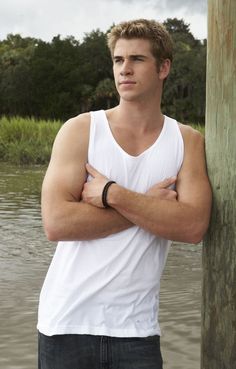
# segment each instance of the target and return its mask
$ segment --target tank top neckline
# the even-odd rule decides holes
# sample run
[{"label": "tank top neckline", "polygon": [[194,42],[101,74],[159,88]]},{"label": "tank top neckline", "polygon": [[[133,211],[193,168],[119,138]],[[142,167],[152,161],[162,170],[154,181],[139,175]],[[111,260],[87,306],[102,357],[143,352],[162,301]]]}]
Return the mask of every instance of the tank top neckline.
[{"label": "tank top neckline", "polygon": [[160,133],[156,139],[151,145],[138,155],[135,156],[128,153],[119,145],[114,136],[111,130],[110,126],[105,110],[101,110],[102,114],[103,113],[105,120],[105,125],[109,135],[116,146],[122,153],[133,160],[138,159],[144,156],[149,152],[159,143],[163,136],[166,130],[167,122],[167,118],[164,114],[164,119],[163,126]]}]

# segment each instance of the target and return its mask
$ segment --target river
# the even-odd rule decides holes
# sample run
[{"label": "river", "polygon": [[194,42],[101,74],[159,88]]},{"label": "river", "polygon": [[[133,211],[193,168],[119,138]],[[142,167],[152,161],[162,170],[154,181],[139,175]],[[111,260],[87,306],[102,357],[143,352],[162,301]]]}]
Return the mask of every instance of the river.
[{"label": "river", "polygon": [[[42,227],[40,212],[40,188],[45,169],[41,167],[17,167],[5,164],[0,164],[0,299],[1,303],[0,314],[0,369],[37,369],[37,333],[36,329],[38,297],[49,264],[55,249],[55,244],[46,240]],[[164,361],[164,369],[200,369],[200,307],[201,261],[201,245],[193,245],[175,244],[171,249],[163,277],[161,287],[160,319],[162,330],[162,337],[161,342]]]}]

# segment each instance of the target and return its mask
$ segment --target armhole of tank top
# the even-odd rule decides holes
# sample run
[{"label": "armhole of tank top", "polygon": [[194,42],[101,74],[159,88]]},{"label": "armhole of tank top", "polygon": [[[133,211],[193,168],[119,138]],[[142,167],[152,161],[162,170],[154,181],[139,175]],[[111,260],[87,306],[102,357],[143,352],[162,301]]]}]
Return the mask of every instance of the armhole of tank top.
[{"label": "armhole of tank top", "polygon": [[92,153],[93,148],[94,150],[94,145],[93,143],[95,135],[95,112],[91,111],[90,114],[90,121],[89,134],[88,151],[88,162],[90,162],[90,160]]},{"label": "armhole of tank top", "polygon": [[184,140],[180,129],[179,122],[176,120],[175,119],[177,131],[180,139],[181,145],[181,153],[180,162],[178,164],[178,172],[181,168],[184,160]]},{"label": "armhole of tank top", "polygon": [[[90,158],[92,154],[93,156],[93,151],[95,147],[95,143],[96,135],[100,133],[102,122],[107,130],[105,117],[105,112],[104,110],[100,110],[98,111],[90,111],[90,130],[89,134],[88,153],[88,161]],[[99,123],[99,127],[98,125]]]},{"label": "armhole of tank top", "polygon": [[174,129],[175,126],[175,131],[178,138],[179,143],[178,146],[179,147],[178,152],[178,156],[177,169],[178,173],[183,163],[184,157],[184,140],[180,129],[179,124],[177,120],[169,117],[165,117],[167,118],[167,122],[171,124]]}]

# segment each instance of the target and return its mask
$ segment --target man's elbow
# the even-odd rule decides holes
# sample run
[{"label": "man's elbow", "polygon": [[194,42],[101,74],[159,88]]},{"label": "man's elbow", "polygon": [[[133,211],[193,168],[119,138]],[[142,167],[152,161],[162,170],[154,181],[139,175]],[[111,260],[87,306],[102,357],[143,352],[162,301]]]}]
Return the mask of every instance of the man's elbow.
[{"label": "man's elbow", "polygon": [[204,234],[199,234],[195,233],[197,234],[193,234],[188,237],[186,241],[188,243],[193,244],[197,244],[201,242],[203,238]]},{"label": "man's elbow", "polygon": [[56,233],[45,231],[46,236],[48,241],[54,242],[58,242],[59,240],[59,238]]},{"label": "man's elbow", "polygon": [[44,231],[47,238],[50,241],[58,242],[60,240],[60,236],[58,226],[56,226],[55,222],[51,221],[46,221],[45,219],[43,223],[44,225]]},{"label": "man's elbow", "polygon": [[193,244],[197,244],[201,242],[204,236],[207,231],[209,222],[208,221],[206,222],[201,221],[197,222],[194,222],[189,228],[189,230],[186,235],[187,236],[187,240],[185,242]]},{"label": "man's elbow", "polygon": [[63,219],[61,214],[55,209],[49,208],[51,209],[46,209],[42,208],[42,218],[44,231],[47,238],[50,241],[58,242],[58,241],[62,240],[63,224]]}]

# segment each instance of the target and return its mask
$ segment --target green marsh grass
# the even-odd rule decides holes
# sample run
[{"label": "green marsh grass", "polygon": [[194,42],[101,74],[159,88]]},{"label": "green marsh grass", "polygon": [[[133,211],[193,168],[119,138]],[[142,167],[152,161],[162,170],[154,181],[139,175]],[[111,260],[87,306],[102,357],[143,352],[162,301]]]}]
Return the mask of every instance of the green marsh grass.
[{"label": "green marsh grass", "polygon": [[[38,120],[31,118],[12,117],[14,118],[1,117],[0,120],[0,161],[21,165],[36,164],[48,164],[50,158],[52,146],[56,135],[62,124],[60,121]],[[197,124],[191,124],[192,127],[200,131],[204,136],[204,126]]]},{"label": "green marsh grass", "polygon": [[198,124],[190,124],[191,127],[197,130],[204,136],[205,134],[205,126],[201,124],[197,123]]},{"label": "green marsh grass", "polygon": [[60,121],[51,121],[39,120],[28,118],[13,117],[13,118],[2,117],[0,120],[0,160],[3,161],[21,165],[36,164],[47,164],[49,161],[51,153],[52,145],[56,135],[62,124]]}]

